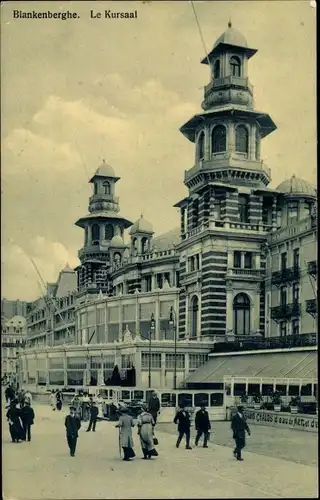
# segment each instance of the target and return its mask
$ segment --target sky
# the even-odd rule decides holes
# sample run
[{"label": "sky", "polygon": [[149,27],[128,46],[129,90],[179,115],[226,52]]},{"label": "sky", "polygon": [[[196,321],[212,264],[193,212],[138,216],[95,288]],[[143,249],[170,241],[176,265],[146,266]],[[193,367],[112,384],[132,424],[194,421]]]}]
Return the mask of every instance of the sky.
[{"label": "sky", "polygon": [[[40,294],[41,284],[29,258],[34,259],[44,282],[55,282],[59,272],[66,264],[78,265],[77,251],[83,246],[83,231],[73,223],[87,212],[91,186],[88,181],[104,158],[121,178],[116,187],[122,215],[134,222],[141,214],[153,224],[156,235],[179,226],[179,213],[173,205],[188,194],[183,182],[184,172],[194,165],[194,146],[178,130],[193,114],[201,112],[204,86],[209,83],[209,68],[200,64],[204,50],[191,5],[188,1],[106,2],[6,2],[1,4],[2,152],[2,212],[1,227],[2,297],[9,299],[34,300]],[[293,174],[316,184],[316,13],[309,1],[194,2],[207,51],[227,27],[228,20],[246,37],[249,46],[259,50],[249,62],[249,78],[254,87],[256,109],[270,114],[278,129],[262,141],[261,156],[272,170],[272,188]],[[68,20],[13,19],[12,9],[38,12],[68,10],[78,13],[79,18]],[[114,11],[138,11],[138,18],[126,20],[90,19],[91,9],[104,13],[105,8]]]}]

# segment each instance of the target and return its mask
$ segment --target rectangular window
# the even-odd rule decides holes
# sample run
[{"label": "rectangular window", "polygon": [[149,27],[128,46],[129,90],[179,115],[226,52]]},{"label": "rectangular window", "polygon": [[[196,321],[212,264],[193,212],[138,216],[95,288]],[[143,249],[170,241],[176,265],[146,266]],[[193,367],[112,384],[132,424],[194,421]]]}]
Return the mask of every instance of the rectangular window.
[{"label": "rectangular window", "polygon": [[300,325],[299,319],[294,319],[292,322],[292,335],[299,335]]},{"label": "rectangular window", "polygon": [[240,222],[247,223],[249,222],[249,199],[248,195],[239,195],[238,199],[239,213]]},{"label": "rectangular window", "polygon": [[155,314],[155,303],[153,302],[149,302],[151,303],[141,303],[140,306],[140,319],[143,320],[151,320],[151,315],[154,314]]},{"label": "rectangular window", "polygon": [[171,308],[173,308],[174,304],[172,301],[160,301],[160,317],[163,318],[169,319]]},{"label": "rectangular window", "polygon": [[95,369],[93,370],[99,369],[101,368],[102,360],[103,359],[99,356],[95,356],[90,358],[90,369]]},{"label": "rectangular window", "polygon": [[239,251],[234,251],[234,268],[241,268],[241,252]]},{"label": "rectangular window", "polygon": [[287,267],[287,252],[283,252],[281,255],[281,270],[285,270]]},{"label": "rectangular window", "polygon": [[252,253],[250,252],[245,252],[244,265],[245,269],[252,269]]},{"label": "rectangular window", "polygon": [[208,360],[208,355],[206,354],[190,354],[189,357],[189,366],[190,370],[192,369],[196,369],[207,362]]},{"label": "rectangular window", "polygon": [[299,248],[295,248],[293,252],[293,266],[296,268],[298,268],[300,263],[300,252]]},{"label": "rectangular window", "polygon": [[104,308],[101,308],[97,309],[97,324],[100,325],[104,324],[105,322],[105,310]]},{"label": "rectangular window", "polygon": [[280,332],[280,337],[286,337],[287,333],[287,326],[286,322],[281,322],[279,326]]},{"label": "rectangular window", "polygon": [[299,285],[298,283],[294,283],[292,287],[292,295],[293,301],[298,302],[299,302],[300,294],[300,290]]},{"label": "rectangular window", "polygon": [[90,326],[95,325],[96,323],[96,311],[94,310],[92,311],[88,311],[87,314],[87,325]]},{"label": "rectangular window", "polygon": [[150,292],[152,288],[152,280],[151,276],[147,276],[145,279],[145,290],[146,292]]},{"label": "rectangular window", "polygon": [[109,322],[112,323],[118,323],[119,321],[119,307],[110,307],[109,310]]},{"label": "rectangular window", "polygon": [[49,358],[49,369],[64,369],[64,362],[62,358]]},{"label": "rectangular window", "polygon": [[161,274],[157,274],[157,288],[162,289],[163,285],[163,275]]},{"label": "rectangular window", "polygon": [[180,272],[178,271],[176,271],[176,287],[180,288],[178,287],[180,287]]},{"label": "rectangular window", "polygon": [[86,368],[86,359],[82,357],[76,357],[74,358],[67,358],[67,367],[68,369],[79,370],[85,370]]},{"label": "rectangular window", "polygon": [[217,220],[221,220],[221,199],[215,199],[214,202],[214,219]]},{"label": "rectangular window", "polygon": [[282,287],[280,290],[280,303],[282,307],[285,307],[287,304],[287,291],[286,287]]},{"label": "rectangular window", "polygon": [[[160,369],[161,367],[161,354],[159,353],[151,353],[151,368],[154,369]],[[141,358],[141,367],[144,371],[145,370],[149,368],[149,364],[150,354],[148,353],[142,353]]]},{"label": "rectangular window", "polygon": [[298,217],[298,215],[299,205],[297,201],[293,201],[288,203],[288,209],[287,207],[288,213],[288,222],[294,222]]},{"label": "rectangular window", "polygon": [[136,316],[136,308],[135,304],[129,304],[123,306],[123,321],[125,322],[134,321]]},{"label": "rectangular window", "polygon": [[166,354],[166,369],[174,369],[176,363],[176,368],[179,369],[184,369],[185,367],[185,355],[183,354],[177,354],[176,356],[173,354]]}]

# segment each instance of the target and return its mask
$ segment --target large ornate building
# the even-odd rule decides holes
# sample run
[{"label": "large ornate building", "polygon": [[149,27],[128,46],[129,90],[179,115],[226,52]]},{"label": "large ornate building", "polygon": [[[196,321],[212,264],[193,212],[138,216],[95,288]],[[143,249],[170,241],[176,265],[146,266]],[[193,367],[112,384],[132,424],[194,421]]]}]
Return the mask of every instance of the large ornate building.
[{"label": "large ornate building", "polygon": [[[184,182],[188,192],[187,196],[176,204],[182,213],[180,229],[155,238],[152,225],[142,216],[134,224],[120,214],[116,186],[119,179],[112,167],[103,162],[92,177],[93,193],[89,201],[89,213],[75,223],[84,230],[84,246],[79,252],[80,264],[77,268],[77,292],[67,291],[71,299],[67,308],[75,317],[64,318],[55,308],[48,313],[49,320],[43,327],[44,340],[42,349],[37,341],[40,335],[32,333],[33,350],[27,349],[23,359],[22,370],[24,381],[34,380],[42,384],[79,385],[109,383],[115,365],[120,367],[123,381],[134,366],[136,385],[168,388],[182,383],[190,373],[206,362],[208,355],[215,345],[240,339],[316,333],[316,322],[310,321],[311,305],[291,309],[290,315],[275,310],[285,304],[282,284],[292,287],[293,298],[287,296],[288,303],[300,304],[299,287],[303,300],[312,301],[315,315],[315,296],[311,292],[316,286],[316,225],[315,214],[316,193],[313,186],[294,177],[274,189],[267,187],[271,180],[271,172],[261,158],[261,142],[277,128],[269,115],[254,109],[253,88],[248,79],[248,61],[258,51],[249,47],[244,37],[229,24],[228,29],[219,37],[210,53],[202,62],[209,65],[211,78],[204,92],[203,111],[193,117],[182,126],[181,133],[196,146],[194,166],[185,172]],[[61,321],[58,337],[54,313]],[[293,275],[283,272],[287,267],[294,268]],[[129,244],[125,243],[125,231],[129,229]],[[28,335],[32,332],[33,324],[29,319]],[[297,263],[304,271],[296,275]],[[301,255],[297,258],[297,249],[302,248]],[[37,313],[35,306],[31,318]],[[303,278],[303,285],[296,284]]]}]

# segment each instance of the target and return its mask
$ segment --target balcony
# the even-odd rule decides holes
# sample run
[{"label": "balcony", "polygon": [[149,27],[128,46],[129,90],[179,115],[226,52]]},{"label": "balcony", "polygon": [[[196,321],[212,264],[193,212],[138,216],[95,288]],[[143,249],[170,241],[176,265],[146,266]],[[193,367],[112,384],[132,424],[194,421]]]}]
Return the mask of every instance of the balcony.
[{"label": "balcony", "polygon": [[227,278],[238,279],[242,280],[245,279],[255,280],[259,280],[263,277],[265,272],[264,269],[238,268],[229,268],[227,272]]},{"label": "balcony", "polygon": [[108,202],[115,203],[117,204],[119,201],[119,197],[115,196],[114,196],[111,194],[94,194],[89,198],[89,202],[90,204],[96,202],[104,201]]},{"label": "balcony", "polygon": [[184,241],[187,239],[195,237],[209,230],[222,232],[227,231],[229,233],[233,232],[238,233],[239,229],[243,232],[250,233],[254,232],[260,235],[266,236],[272,227],[268,225],[258,224],[245,223],[241,222],[231,222],[227,220],[207,220],[202,224],[190,230],[183,235],[182,234],[181,240]]},{"label": "balcony", "polygon": [[271,244],[276,244],[288,239],[299,236],[307,231],[311,230],[311,219],[307,218],[294,224],[279,229],[270,235],[268,239],[268,244],[273,245]]},{"label": "balcony", "polygon": [[204,160],[199,164],[194,165],[191,169],[185,171],[185,175],[184,178],[185,182],[190,180],[198,173],[208,173],[216,171],[214,170],[237,169],[256,172],[261,172],[265,174],[270,181],[271,175],[271,170],[263,161],[257,160],[251,160],[244,158],[244,159],[231,156],[229,153],[224,153],[217,155],[212,155],[212,158],[208,160]]},{"label": "balcony", "polygon": [[202,272],[200,270],[196,270],[194,271],[193,271],[186,273],[185,277],[181,281],[184,286],[187,285],[201,281],[202,276]]},{"label": "balcony", "polygon": [[283,320],[289,320],[293,317],[301,316],[300,315],[301,311],[301,307],[300,303],[296,302],[294,302],[290,304],[285,304],[275,307],[271,308],[271,319],[275,320],[277,322]]},{"label": "balcony", "polygon": [[272,278],[271,280],[272,284],[278,287],[281,285],[299,280],[300,276],[300,269],[298,266],[294,266],[290,268],[286,268],[272,273]]},{"label": "balcony", "polygon": [[98,255],[102,253],[106,253],[108,250],[109,246],[109,242],[107,243],[102,243],[95,245],[87,245],[82,248],[78,251],[78,255],[79,259],[80,259],[85,256],[91,254]]},{"label": "balcony", "polygon": [[252,95],[253,93],[253,87],[249,82],[248,78],[243,78],[230,75],[228,76],[215,79],[209,83],[209,84],[204,87],[204,93],[205,97],[210,93],[212,89],[222,87],[220,86],[233,85],[239,87],[247,88],[250,92]]},{"label": "balcony", "polygon": [[317,314],[317,303],[316,299],[309,299],[311,300],[306,300],[306,312],[313,316],[315,318]]},{"label": "balcony", "polygon": [[316,278],[317,274],[317,261],[311,261],[309,262],[308,263],[308,274],[315,278]]},{"label": "balcony", "polygon": [[273,349],[278,349],[298,347],[308,347],[317,346],[317,333],[308,333],[306,334],[292,335],[284,337],[258,338],[250,337],[243,339],[237,339],[231,342],[227,342],[225,341],[216,343],[211,352],[217,353],[228,352]]}]

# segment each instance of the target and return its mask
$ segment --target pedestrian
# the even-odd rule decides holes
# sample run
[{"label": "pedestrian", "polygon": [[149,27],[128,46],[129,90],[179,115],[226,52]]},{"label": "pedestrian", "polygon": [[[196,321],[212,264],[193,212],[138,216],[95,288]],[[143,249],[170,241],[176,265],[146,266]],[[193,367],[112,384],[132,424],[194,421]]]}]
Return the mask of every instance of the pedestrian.
[{"label": "pedestrian", "polygon": [[65,421],[66,433],[67,441],[70,451],[70,456],[74,457],[75,455],[76,448],[78,436],[78,432],[81,426],[81,424],[80,420],[76,415],[74,406],[70,406],[70,414],[66,416]]},{"label": "pedestrian", "polygon": [[232,417],[231,426],[233,433],[233,438],[235,441],[235,448],[233,452],[236,459],[243,462],[243,458],[241,456],[241,451],[245,446],[245,432],[247,432],[250,436],[251,432],[245,418],[243,414],[243,407],[239,406],[237,409],[237,413]]},{"label": "pedestrian", "polygon": [[89,418],[89,405],[90,399],[87,393],[84,393],[81,399],[82,399],[82,420],[87,421]]},{"label": "pedestrian", "polygon": [[186,439],[186,449],[191,450],[190,443],[190,428],[191,424],[189,412],[186,410],[184,404],[181,404],[180,407],[177,412],[174,419],[174,423],[177,424],[178,422],[178,434],[179,432],[178,438],[176,443],[176,447],[179,448],[179,446],[184,435],[185,435]]},{"label": "pedestrian", "polygon": [[8,410],[6,415],[9,425],[9,430],[11,437],[12,441],[17,443],[21,441],[25,441],[25,434],[22,426],[21,417],[21,409],[17,407],[18,401],[19,400],[15,399],[11,401],[10,406]]},{"label": "pedestrian", "polygon": [[207,444],[208,440],[209,432],[211,430],[211,426],[209,418],[209,415],[207,411],[204,403],[202,403],[200,408],[197,412],[195,416],[195,426],[197,433],[195,440],[195,446],[197,446],[202,435],[203,433],[204,437],[203,446],[204,448],[208,448]]},{"label": "pedestrian", "polygon": [[15,393],[11,384],[9,384],[5,391],[5,396],[7,404],[10,404],[15,398]]},{"label": "pedestrian", "polygon": [[29,443],[31,440],[31,427],[34,423],[35,416],[34,411],[29,401],[26,401],[25,405],[24,406],[21,411],[21,418],[25,437],[28,441]]},{"label": "pedestrian", "polygon": [[96,425],[98,416],[99,410],[94,401],[93,400],[90,406],[90,419],[88,428],[86,432],[89,432],[91,429],[92,427],[92,431],[95,432]]},{"label": "pedestrian", "polygon": [[17,394],[18,394],[18,403],[20,407],[20,409],[22,409],[24,405],[25,401],[25,392],[22,388]]},{"label": "pedestrian", "polygon": [[30,391],[27,390],[24,395],[24,404],[29,403],[32,408],[32,396],[30,392]]},{"label": "pedestrian", "polygon": [[137,426],[138,424],[138,434],[140,438],[140,442],[143,454],[143,459],[151,459],[152,456],[158,456],[158,452],[156,450],[154,446],[154,429],[155,423],[151,413],[147,411],[147,404],[142,405],[143,411],[138,417]]},{"label": "pedestrian", "polygon": [[71,403],[76,409],[76,414],[81,420],[81,403],[80,398],[78,394],[76,394],[72,400]]},{"label": "pedestrian", "polygon": [[55,391],[53,390],[52,390],[49,397],[49,401],[53,411],[55,411],[57,402],[56,397]]},{"label": "pedestrian", "polygon": [[134,421],[132,416],[128,414],[128,408],[124,406],[121,410],[121,414],[119,418],[118,424],[114,427],[119,428],[119,443],[123,450],[124,456],[123,461],[129,461],[130,459],[135,457],[135,453],[133,449],[134,445],[132,435],[132,427],[134,427]]},{"label": "pedestrian", "polygon": [[149,412],[152,416],[155,424],[157,423],[157,417],[160,411],[160,401],[155,391],[153,391],[150,399],[148,403],[148,408]]},{"label": "pedestrian", "polygon": [[56,395],[56,407],[58,411],[61,411],[62,407],[62,395],[61,391],[57,390]]}]

